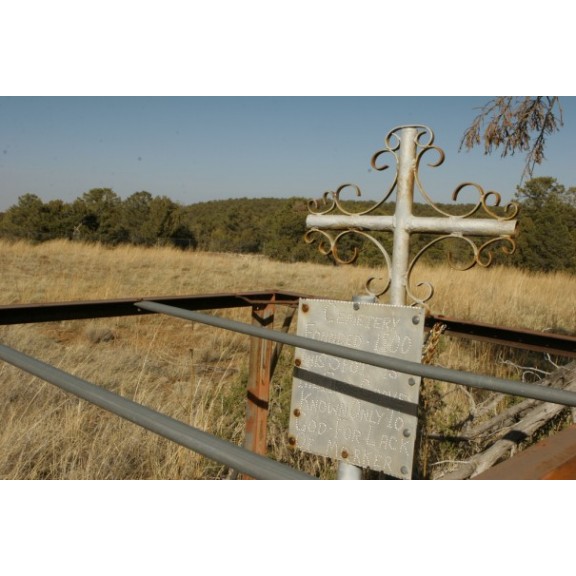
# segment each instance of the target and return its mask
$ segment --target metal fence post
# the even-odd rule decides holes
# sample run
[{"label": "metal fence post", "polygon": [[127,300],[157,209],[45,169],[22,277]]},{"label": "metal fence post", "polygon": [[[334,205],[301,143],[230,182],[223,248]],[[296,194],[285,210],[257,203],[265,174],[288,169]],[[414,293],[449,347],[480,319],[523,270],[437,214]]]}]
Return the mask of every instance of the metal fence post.
[{"label": "metal fence post", "polygon": [[[274,341],[251,337],[247,394],[246,430],[244,448],[265,456],[267,448],[267,428],[268,408],[270,392],[270,384],[273,368]],[[252,323],[257,326],[266,327],[273,329],[274,323],[275,305],[273,301],[263,306],[252,306]]]}]

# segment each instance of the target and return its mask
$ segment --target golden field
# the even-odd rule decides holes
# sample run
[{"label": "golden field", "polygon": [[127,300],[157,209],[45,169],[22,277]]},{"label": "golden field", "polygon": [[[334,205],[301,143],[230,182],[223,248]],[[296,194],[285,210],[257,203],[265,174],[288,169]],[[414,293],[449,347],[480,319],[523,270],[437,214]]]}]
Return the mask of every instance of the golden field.
[{"label": "golden field", "polygon": [[[158,315],[63,322],[0,327],[1,342],[192,425],[238,443],[242,441],[244,422],[243,396],[247,373],[248,337]],[[254,255],[189,252],[168,248],[106,247],[58,240],[40,245],[0,242],[0,305],[10,304],[214,293],[276,289],[344,300],[362,292],[365,279],[378,273],[367,268],[276,262]],[[0,478],[187,479],[226,477],[227,469],[82,401],[7,364],[0,363]],[[430,306],[432,313],[507,326],[576,334],[576,276],[561,274],[537,274],[499,267],[458,272],[446,266],[431,268],[422,265],[415,273],[418,279],[431,281],[436,291]],[[332,463],[291,453],[285,447],[286,399],[289,395],[291,350],[285,350],[273,385],[270,420],[270,456],[328,478],[332,473]],[[506,351],[486,345],[443,338],[434,361],[439,365],[509,378],[519,378],[518,370],[506,362]],[[433,425],[444,431],[453,421],[466,417],[471,395],[457,386],[436,384],[442,400],[437,413],[430,416]],[[248,322],[249,310],[232,310],[218,313]],[[438,452],[428,458],[444,458],[446,454]],[[529,361],[547,362],[543,357]],[[483,401],[481,393],[473,401]]]}]

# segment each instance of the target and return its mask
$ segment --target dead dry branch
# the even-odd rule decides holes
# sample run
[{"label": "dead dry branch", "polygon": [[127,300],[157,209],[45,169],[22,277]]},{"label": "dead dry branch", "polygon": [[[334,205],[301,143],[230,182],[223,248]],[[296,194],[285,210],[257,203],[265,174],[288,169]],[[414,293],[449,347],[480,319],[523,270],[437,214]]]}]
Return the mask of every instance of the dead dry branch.
[{"label": "dead dry branch", "polygon": [[[468,432],[468,440],[479,443],[482,447],[478,453],[465,462],[460,463],[450,471],[441,474],[435,479],[466,479],[477,475],[509,457],[522,445],[528,442],[534,434],[543,428],[566,408],[562,405],[531,400],[527,400],[513,406],[499,414],[489,421],[478,426]],[[536,385],[540,386],[544,385],[576,392],[576,362],[572,362],[567,366],[560,368]],[[488,440],[482,438],[487,432],[494,431]],[[522,414],[521,419],[513,423],[507,423],[515,419]]]}]

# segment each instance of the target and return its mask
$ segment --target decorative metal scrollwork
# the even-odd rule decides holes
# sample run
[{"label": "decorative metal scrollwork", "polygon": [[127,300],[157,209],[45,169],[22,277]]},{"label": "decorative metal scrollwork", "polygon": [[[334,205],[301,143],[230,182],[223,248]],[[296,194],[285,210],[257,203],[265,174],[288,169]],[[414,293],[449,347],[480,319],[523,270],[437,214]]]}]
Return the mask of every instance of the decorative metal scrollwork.
[{"label": "decorative metal scrollwork", "polygon": [[316,241],[315,235],[319,235],[323,238],[319,241],[318,250],[323,254],[332,256],[336,264],[341,265],[353,264],[358,258],[360,252],[356,246],[352,248],[353,252],[351,256],[347,258],[340,257],[338,246],[338,242],[346,236],[357,235],[372,242],[383,256],[386,265],[387,277],[383,288],[375,289],[374,287],[377,281],[383,281],[383,277],[370,277],[366,283],[365,288],[369,294],[378,297],[386,293],[390,285],[391,258],[388,252],[382,244],[375,238],[365,231],[353,229],[343,231],[334,236],[323,230],[315,228],[310,230],[305,234],[304,239],[306,243],[311,244]]},{"label": "decorative metal scrollwork", "polygon": [[[479,197],[471,209],[462,214],[453,214],[434,202],[423,186],[420,177],[419,170],[423,155],[433,151],[438,157],[427,165],[434,168],[441,165],[445,158],[444,152],[434,144],[434,133],[429,127],[419,126],[400,126],[390,131],[385,138],[385,147],[374,154],[371,159],[371,166],[378,171],[385,171],[391,166],[381,161],[389,154],[395,163],[396,170],[391,184],[384,192],[382,198],[366,208],[362,206],[358,211],[353,211],[343,204],[343,194],[351,190],[357,199],[363,197],[360,188],[354,184],[343,184],[334,191],[326,191],[320,200],[311,200],[308,205],[310,217],[317,217],[305,236],[306,243],[314,243],[320,236],[319,249],[321,253],[332,256],[336,264],[351,264],[358,259],[360,252],[357,246],[351,247],[351,255],[343,257],[339,245],[344,238],[357,237],[371,242],[382,255],[387,272],[387,278],[370,277],[366,283],[366,289],[369,294],[381,296],[388,291],[394,274],[402,274],[405,282],[405,293],[411,304],[425,305],[434,295],[434,287],[428,282],[419,282],[415,287],[424,288],[424,295],[418,297],[411,285],[411,276],[416,265],[430,248],[447,240],[465,243],[471,257],[463,262],[456,262],[449,251],[447,257],[449,265],[456,270],[467,270],[477,265],[487,268],[493,260],[493,251],[497,246],[506,254],[513,254],[516,246],[514,240],[518,205],[514,202],[501,206],[501,195],[493,191],[486,192],[480,185],[470,182],[461,183],[452,193],[452,200],[456,201],[464,190],[472,189]],[[440,234],[422,248],[400,270],[381,241],[370,233],[376,230],[394,232],[394,242],[407,241],[411,234]],[[424,201],[437,213],[446,219],[419,217],[410,214],[398,217],[398,205],[401,195],[410,194],[408,205],[411,209],[414,187],[418,190]],[[376,211],[388,201],[394,191],[397,191],[396,212],[393,217],[375,216]],[[399,175],[402,162],[407,162],[413,178],[408,190],[404,190]],[[470,236],[483,239],[479,245],[472,240]],[[375,288],[378,280],[383,281],[383,287]],[[497,223],[490,226],[486,225],[487,220]],[[473,220],[474,214],[482,217]],[[402,241],[402,227],[405,235]]]},{"label": "decorative metal scrollwork", "polygon": [[434,286],[429,282],[420,282],[415,286],[420,287],[425,287],[427,291],[423,296],[417,296],[410,284],[413,270],[420,259],[432,246],[441,242],[449,240],[463,242],[470,250],[470,256],[468,260],[463,262],[457,262],[453,259],[451,251],[447,253],[447,259],[450,267],[455,270],[460,271],[465,271],[477,266],[486,268],[493,262],[493,253],[490,249],[497,244],[502,244],[500,248],[504,254],[510,255],[514,253],[516,245],[512,237],[504,236],[491,239],[479,245],[469,238],[454,234],[439,237],[434,239],[423,247],[411,260],[407,273],[407,282],[406,286],[407,294],[411,300],[410,304],[425,306],[427,302],[431,300],[434,294]]}]

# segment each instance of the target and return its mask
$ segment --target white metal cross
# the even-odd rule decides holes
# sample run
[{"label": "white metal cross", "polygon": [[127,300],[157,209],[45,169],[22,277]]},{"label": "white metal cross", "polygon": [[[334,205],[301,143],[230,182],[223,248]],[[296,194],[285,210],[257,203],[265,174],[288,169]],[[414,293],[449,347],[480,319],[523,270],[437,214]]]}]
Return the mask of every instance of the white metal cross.
[{"label": "white metal cross", "polygon": [[[486,192],[476,184],[466,182],[455,189],[453,196],[454,200],[462,188],[472,185],[480,194],[480,199],[474,208],[465,215],[451,215],[441,209],[433,202],[420,184],[418,169],[421,155],[431,148],[440,154],[440,159],[433,166],[441,165],[444,155],[440,148],[433,146],[434,133],[426,126],[400,126],[390,131],[386,138],[387,147],[373,155],[372,166],[377,170],[385,170],[388,166],[377,166],[377,160],[383,153],[392,153],[396,159],[397,173],[393,184],[384,198],[371,208],[359,213],[351,213],[344,209],[339,198],[339,192],[348,185],[341,186],[336,192],[324,194],[324,202],[331,194],[329,209],[318,211],[310,209],[311,213],[306,220],[306,242],[313,242],[318,233],[329,241],[329,251],[319,245],[324,253],[332,253],[338,261],[337,243],[344,236],[351,233],[363,235],[376,244],[384,256],[389,270],[389,283],[379,296],[390,289],[390,305],[405,305],[409,293],[409,277],[414,264],[427,249],[440,240],[454,238],[467,242],[474,252],[473,261],[465,269],[478,264],[486,266],[491,262],[491,255],[483,262],[483,250],[493,243],[504,241],[508,246],[507,253],[513,253],[515,246],[517,204],[507,204],[503,213],[497,214],[487,204],[488,199],[493,200],[495,208],[500,206],[500,195],[495,192]],[[435,217],[421,217],[413,215],[414,189],[416,182],[425,199],[441,216]],[[428,244],[410,261],[410,236],[415,233],[436,234],[440,236]],[[369,235],[370,231],[393,231],[393,249],[391,258],[381,244]],[[385,202],[395,188],[397,189],[395,213],[391,216],[369,215]],[[479,247],[466,236],[491,237]],[[489,218],[469,218],[482,208]],[[338,207],[343,214],[331,214]],[[335,237],[326,231],[340,231]],[[319,205],[314,202],[310,204],[315,208]],[[414,299],[423,304],[425,300]],[[429,140],[422,143],[427,135]],[[427,300],[433,295],[431,290]]]}]

